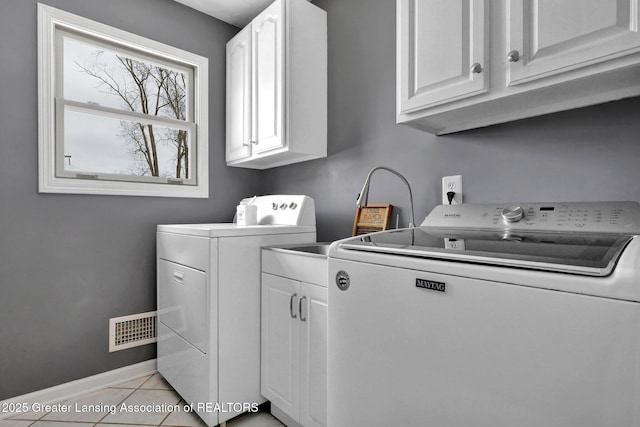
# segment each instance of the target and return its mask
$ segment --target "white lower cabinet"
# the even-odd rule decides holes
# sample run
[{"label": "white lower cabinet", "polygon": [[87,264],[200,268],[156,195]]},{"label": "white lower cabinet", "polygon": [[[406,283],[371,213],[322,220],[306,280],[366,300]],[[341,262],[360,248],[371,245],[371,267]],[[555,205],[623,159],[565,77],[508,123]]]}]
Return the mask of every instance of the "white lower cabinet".
[{"label": "white lower cabinet", "polygon": [[326,426],[327,410],[327,342],[328,320],[328,292],[326,287],[309,284],[301,283],[301,292],[302,298],[306,298],[306,302],[302,306],[307,308],[307,312],[302,312],[306,319],[306,325],[301,323],[301,352],[300,357],[301,363],[300,380],[300,423],[307,427],[315,427]]},{"label": "white lower cabinet", "polygon": [[328,316],[326,277],[326,258],[321,273],[317,275],[319,284],[314,284],[296,280],[295,271],[290,278],[264,272],[266,264],[263,252],[262,297],[261,394],[271,402],[274,415],[278,416],[278,411],[285,414],[290,419],[278,417],[290,427],[301,425],[307,427],[326,427],[327,375],[327,338]]}]

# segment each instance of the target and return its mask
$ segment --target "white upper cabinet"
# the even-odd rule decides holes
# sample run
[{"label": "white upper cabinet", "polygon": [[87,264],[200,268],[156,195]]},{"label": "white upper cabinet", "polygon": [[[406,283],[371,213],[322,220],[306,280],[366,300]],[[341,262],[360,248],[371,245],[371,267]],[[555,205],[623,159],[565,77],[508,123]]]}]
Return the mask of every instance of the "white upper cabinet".
[{"label": "white upper cabinet", "polygon": [[226,72],[227,86],[226,109],[227,113],[226,132],[226,161],[235,161],[249,157],[251,153],[250,145],[252,128],[251,93],[252,72],[251,65],[251,27],[248,26],[237,34],[227,45],[226,56]]},{"label": "white upper cabinet", "polygon": [[227,164],[233,166],[262,169],[326,157],[327,129],[327,33],[326,12],[305,0],[276,0],[227,44],[227,128],[226,132]]},{"label": "white upper cabinet", "polygon": [[397,121],[438,134],[443,134],[640,95],[640,34],[637,29],[640,18],[639,0],[523,0],[397,0],[397,69]]},{"label": "white upper cabinet", "polygon": [[[512,0],[507,3],[507,23],[509,48],[512,56],[508,61],[507,85],[515,85],[578,69],[586,68],[640,50],[640,34],[637,27],[638,21],[638,0],[588,0],[536,1]],[[615,68],[614,64],[606,68]]]},{"label": "white upper cabinet", "polygon": [[398,48],[400,69],[399,100],[399,110],[405,113],[486,92],[488,88],[488,75],[484,69],[488,60],[488,42],[485,38],[485,26],[488,15],[484,1],[469,2],[468,0],[411,0],[399,2],[398,15],[400,32]]},{"label": "white upper cabinet", "polygon": [[285,1],[280,1],[271,5],[252,22],[253,62],[253,67],[255,87],[253,91],[253,130],[255,149],[256,153],[264,153],[274,149],[280,148],[284,146],[282,103],[283,93],[281,85],[283,81],[283,50],[284,40],[282,34]]}]

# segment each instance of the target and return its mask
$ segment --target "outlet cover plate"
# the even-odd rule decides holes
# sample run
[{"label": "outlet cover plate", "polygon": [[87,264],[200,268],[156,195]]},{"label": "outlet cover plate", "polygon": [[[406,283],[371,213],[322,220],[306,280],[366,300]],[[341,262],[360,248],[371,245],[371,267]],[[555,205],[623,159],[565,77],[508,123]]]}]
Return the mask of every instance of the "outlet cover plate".
[{"label": "outlet cover plate", "polygon": [[455,192],[454,197],[450,204],[462,204],[463,202],[462,179],[462,175],[458,175],[454,176],[447,176],[442,178],[442,203],[446,205],[450,203],[447,196],[447,192],[451,191]]}]

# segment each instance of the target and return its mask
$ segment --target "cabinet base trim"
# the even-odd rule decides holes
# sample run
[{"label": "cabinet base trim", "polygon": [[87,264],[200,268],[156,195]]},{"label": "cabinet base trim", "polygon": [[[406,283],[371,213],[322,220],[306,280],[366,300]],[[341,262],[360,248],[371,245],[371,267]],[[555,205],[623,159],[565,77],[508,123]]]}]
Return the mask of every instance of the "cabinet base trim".
[{"label": "cabinet base trim", "polygon": [[303,427],[303,426],[285,413],[272,403],[271,404],[271,415],[272,415],[288,427]]}]

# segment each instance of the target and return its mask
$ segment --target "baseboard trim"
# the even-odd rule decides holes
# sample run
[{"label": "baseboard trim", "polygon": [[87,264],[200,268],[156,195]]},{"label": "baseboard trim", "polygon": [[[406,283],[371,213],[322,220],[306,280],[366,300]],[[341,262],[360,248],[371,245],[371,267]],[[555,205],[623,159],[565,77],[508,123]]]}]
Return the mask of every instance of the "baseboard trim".
[{"label": "baseboard trim", "polygon": [[156,358],[136,364],[127,366],[95,375],[23,395],[0,401],[0,419],[8,418],[20,414],[18,413],[1,411],[4,408],[10,408],[18,403],[25,404],[30,407],[35,403],[47,404],[59,402],[130,380],[134,379],[157,372],[157,363]]}]

